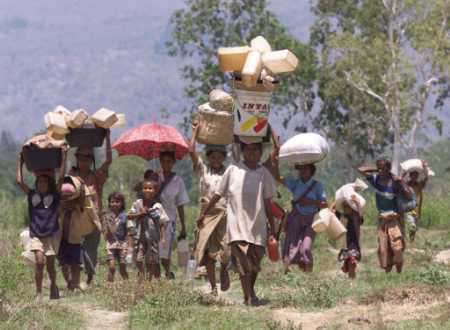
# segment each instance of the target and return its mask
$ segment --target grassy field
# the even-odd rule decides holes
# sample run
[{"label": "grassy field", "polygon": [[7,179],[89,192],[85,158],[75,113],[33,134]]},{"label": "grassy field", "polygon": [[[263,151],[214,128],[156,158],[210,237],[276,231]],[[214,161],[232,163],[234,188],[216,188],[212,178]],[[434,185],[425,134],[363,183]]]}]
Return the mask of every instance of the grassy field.
[{"label": "grassy field", "polygon": [[[258,296],[268,302],[265,306],[254,308],[243,306],[238,277],[233,273],[232,289],[216,298],[209,296],[207,283],[203,280],[187,281],[179,269],[175,281],[155,281],[139,287],[135,281],[136,273],[132,269],[131,280],[127,282],[117,281],[113,284],[106,283],[105,249],[101,248],[101,262],[96,284],[85,293],[64,298],[58,301],[38,303],[34,302],[33,270],[20,261],[17,235],[21,226],[20,222],[8,222],[1,225],[0,240],[0,327],[7,329],[83,329],[89,326],[88,313],[94,314],[98,311],[123,312],[124,322],[116,326],[134,329],[207,329],[211,328],[226,329],[314,329],[320,327],[328,329],[366,328],[371,329],[448,329],[450,325],[450,268],[433,262],[433,256],[439,251],[450,248],[450,238],[447,231],[433,228],[420,230],[416,242],[408,245],[404,272],[400,275],[383,273],[377,266],[375,227],[368,225],[363,227],[363,258],[358,268],[358,278],[351,282],[340,272],[335,253],[342,242],[329,243],[325,236],[318,236],[315,245],[315,271],[307,276],[296,270],[284,276],[281,265],[264,260],[263,270],[257,283]],[[63,288],[62,278],[59,274],[60,284]],[[191,220],[195,212],[190,213]]]},{"label": "grassy field", "polygon": [[[305,275],[295,269],[285,276],[281,264],[264,259],[262,272],[257,282],[257,294],[268,303],[258,308],[244,307],[238,277],[233,273],[231,289],[217,298],[210,296],[207,282],[203,280],[187,281],[181,270],[176,270],[177,279],[173,281],[162,280],[137,286],[135,268],[131,269],[131,279],[127,282],[118,281],[113,284],[106,283],[105,251],[102,244],[100,250],[101,258],[95,285],[83,294],[72,295],[53,302],[36,303],[32,268],[20,261],[19,233],[26,223],[25,201],[11,193],[0,194],[0,317],[0,329],[113,329],[120,328],[143,329],[290,329],[450,329],[450,267],[433,261],[434,256],[441,251],[450,249],[448,222],[450,200],[449,191],[450,173],[443,171],[448,161],[432,157],[435,153],[427,158],[440,177],[430,183],[426,197],[421,228],[414,244],[407,244],[403,274],[386,274],[379,269],[376,252],[375,210],[371,191],[366,194],[368,202],[362,236],[363,258],[358,267],[357,280],[351,281],[344,276],[336,259],[341,242],[330,242],[323,236],[318,236],[315,243],[315,268],[313,274]],[[114,162],[106,188],[105,195],[114,190],[126,191],[140,176],[146,164],[125,159]],[[326,185],[329,197],[337,184],[342,184],[342,176],[336,172],[326,176],[327,168],[325,163],[317,175]],[[194,207],[187,207],[189,239],[193,238],[193,226],[198,210]],[[289,204],[289,193],[280,188],[280,203],[287,208]],[[60,288],[64,287],[61,274],[58,273]],[[191,199],[196,200],[195,188],[191,193]],[[129,204],[133,194],[129,193],[126,198]],[[447,143],[444,149],[449,151]]]}]

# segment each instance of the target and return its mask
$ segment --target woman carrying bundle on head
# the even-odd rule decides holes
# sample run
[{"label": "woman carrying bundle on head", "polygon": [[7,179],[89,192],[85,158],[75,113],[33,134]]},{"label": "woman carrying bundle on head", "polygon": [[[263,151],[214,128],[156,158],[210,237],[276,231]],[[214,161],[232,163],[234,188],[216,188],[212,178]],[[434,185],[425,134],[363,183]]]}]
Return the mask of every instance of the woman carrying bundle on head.
[{"label": "woman carrying bundle on head", "polygon": [[[93,148],[87,147],[82,147],[78,148],[75,154],[77,165],[70,170],[69,175],[74,176],[79,176],[84,181],[93,200],[99,216],[102,209],[102,202],[103,188],[108,178],[108,171],[112,161],[112,152],[110,138],[110,130],[107,130],[106,141],[106,160],[99,168],[95,168],[95,158]],[[86,284],[90,285],[94,276],[97,263],[98,247],[99,246],[101,233],[97,230],[83,238],[83,248],[85,252],[83,257],[83,261],[87,277]]]},{"label": "woman carrying bundle on head", "polygon": [[286,228],[286,238],[283,250],[283,257],[285,265],[285,272],[289,272],[289,265],[296,263],[303,272],[312,272],[313,268],[313,257],[312,250],[315,234],[312,226],[314,215],[321,209],[327,207],[326,195],[322,184],[318,181],[313,179],[316,169],[315,164],[305,164],[303,165],[296,165],[295,168],[298,172],[298,178],[289,177],[285,179],[281,177],[277,173],[277,180],[287,188],[293,194],[292,206],[292,210],[287,219]]},{"label": "woman carrying bundle on head", "polygon": [[[202,266],[206,266],[208,278],[211,286],[212,294],[217,295],[215,268],[216,262],[220,262],[221,266],[220,273],[220,279],[221,291],[229,290],[230,282],[227,266],[229,259],[229,249],[225,238],[227,222],[226,213],[226,198],[221,198],[214,207],[205,216],[204,220],[198,224],[198,229],[195,253],[197,265]],[[225,145],[206,145],[207,164],[204,163],[202,159],[197,153],[195,148],[198,129],[198,123],[193,123],[193,136],[190,145],[190,153],[193,164],[194,171],[199,178],[200,192],[200,201],[201,209],[205,208],[214,195],[214,193],[218,188],[226,169],[224,163],[227,154]]]}]

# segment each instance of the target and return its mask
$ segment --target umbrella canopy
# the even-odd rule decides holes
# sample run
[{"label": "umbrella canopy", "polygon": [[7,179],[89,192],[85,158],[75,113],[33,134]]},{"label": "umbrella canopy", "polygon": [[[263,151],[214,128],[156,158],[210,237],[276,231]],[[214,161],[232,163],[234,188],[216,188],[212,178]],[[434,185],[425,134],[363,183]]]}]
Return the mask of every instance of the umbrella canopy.
[{"label": "umbrella canopy", "polygon": [[113,145],[113,148],[117,150],[120,156],[127,155],[135,155],[147,160],[158,158],[161,152],[166,151],[174,151],[177,159],[182,159],[189,151],[185,138],[173,127],[165,125],[155,124],[145,124],[129,130],[123,133]]}]

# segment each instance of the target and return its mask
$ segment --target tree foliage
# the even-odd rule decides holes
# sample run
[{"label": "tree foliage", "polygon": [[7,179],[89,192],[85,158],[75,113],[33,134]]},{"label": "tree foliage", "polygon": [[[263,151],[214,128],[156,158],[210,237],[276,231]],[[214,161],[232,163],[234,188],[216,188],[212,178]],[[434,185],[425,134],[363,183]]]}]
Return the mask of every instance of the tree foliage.
[{"label": "tree foliage", "polygon": [[348,145],[348,153],[354,155],[363,155],[379,153],[388,145],[392,145],[394,162],[398,163],[401,145],[411,154],[417,154],[417,135],[427,122],[434,122],[436,128],[440,128],[441,123],[435,111],[427,112],[427,106],[434,94],[439,94],[437,106],[444,106],[449,74],[449,0],[428,1],[410,0],[317,0],[312,9],[318,18],[311,32],[311,43],[320,53],[319,95],[323,101],[318,122],[331,128],[334,139]]},{"label": "tree foliage", "polygon": [[251,39],[262,34],[271,44],[273,49],[290,49],[300,59],[300,64],[295,73],[283,76],[279,87],[273,98],[273,105],[284,110],[276,112],[283,120],[284,128],[288,127],[290,119],[298,113],[310,111],[314,100],[312,89],[315,76],[315,55],[311,47],[300,42],[290,35],[278,20],[274,14],[267,9],[267,0],[186,0],[184,9],[177,10],[172,16],[171,21],[173,28],[171,39],[167,42],[168,52],[171,56],[179,56],[190,60],[182,66],[182,76],[186,82],[185,93],[188,98],[192,100],[192,104],[187,105],[185,110],[191,114],[199,104],[206,102],[209,91],[223,84],[223,75],[218,69],[217,48],[222,47],[240,46],[249,44]]}]

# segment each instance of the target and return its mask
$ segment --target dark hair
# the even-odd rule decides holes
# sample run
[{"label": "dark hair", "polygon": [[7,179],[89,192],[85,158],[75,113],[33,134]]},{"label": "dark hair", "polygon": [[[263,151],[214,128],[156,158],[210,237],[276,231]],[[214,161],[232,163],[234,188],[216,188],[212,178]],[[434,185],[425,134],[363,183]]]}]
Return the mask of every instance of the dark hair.
[{"label": "dark hair", "polygon": [[303,165],[295,165],[295,169],[297,169],[297,170],[302,166],[309,166],[309,167],[311,171],[311,176],[314,176],[316,172],[316,168],[317,169],[315,164],[305,164]]},{"label": "dark hair", "polygon": [[117,200],[121,202],[122,206],[120,210],[121,212],[125,210],[126,208],[125,202],[125,198],[123,194],[119,192],[112,192],[108,197],[108,203],[109,205],[112,199]]},{"label": "dark hair", "polygon": [[43,174],[36,176],[35,183],[35,188],[37,192],[38,186],[38,180],[41,178],[46,178],[48,182],[48,193],[56,193],[57,191],[56,182],[54,178],[48,175]]},{"label": "dark hair", "polygon": [[175,161],[176,159],[175,152],[171,151],[162,151],[161,153],[160,151],[159,157],[160,159],[164,157],[169,157],[173,159]]},{"label": "dark hair", "polygon": [[213,150],[209,150],[206,152],[206,156],[208,157],[213,153],[215,152],[220,153],[226,158],[227,157],[227,153],[225,151]]},{"label": "dark hair", "polygon": [[381,158],[376,160],[377,164],[379,162],[383,162],[384,164],[383,169],[388,168],[390,172],[392,168],[392,165],[391,161],[385,158]]},{"label": "dark hair", "polygon": [[243,142],[240,142],[240,147],[243,152],[245,148],[245,147],[251,145],[257,145],[260,151],[263,152],[263,143],[255,143],[247,144]]}]

